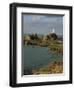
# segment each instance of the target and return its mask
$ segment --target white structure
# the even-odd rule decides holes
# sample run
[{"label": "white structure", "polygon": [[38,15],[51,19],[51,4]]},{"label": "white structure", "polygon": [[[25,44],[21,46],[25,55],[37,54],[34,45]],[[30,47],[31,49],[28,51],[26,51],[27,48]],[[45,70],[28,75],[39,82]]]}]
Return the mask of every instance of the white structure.
[{"label": "white structure", "polygon": [[55,33],[55,29],[53,28],[48,31],[51,33]]},{"label": "white structure", "polygon": [[53,27],[52,32],[53,33],[55,33],[55,29]]}]

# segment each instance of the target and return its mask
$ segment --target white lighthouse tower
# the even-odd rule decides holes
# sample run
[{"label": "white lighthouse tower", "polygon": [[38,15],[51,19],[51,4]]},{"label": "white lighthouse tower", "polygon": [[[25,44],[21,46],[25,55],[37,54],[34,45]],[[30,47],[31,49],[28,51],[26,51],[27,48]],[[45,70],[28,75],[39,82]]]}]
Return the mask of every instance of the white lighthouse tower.
[{"label": "white lighthouse tower", "polygon": [[53,33],[55,33],[55,29],[53,27],[52,32]]}]

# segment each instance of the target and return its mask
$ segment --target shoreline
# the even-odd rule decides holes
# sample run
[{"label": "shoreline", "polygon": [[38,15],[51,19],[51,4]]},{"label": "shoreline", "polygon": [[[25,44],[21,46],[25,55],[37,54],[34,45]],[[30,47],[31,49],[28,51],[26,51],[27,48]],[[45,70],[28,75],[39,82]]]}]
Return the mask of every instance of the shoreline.
[{"label": "shoreline", "polygon": [[48,47],[37,45],[28,45],[24,47],[29,47],[29,46],[34,48],[37,47],[41,48],[39,47],[44,48],[48,48],[49,51],[51,51],[51,53],[56,54],[63,55],[63,52],[58,52],[58,50],[55,50],[50,47]]},{"label": "shoreline", "polygon": [[43,74],[54,74],[63,73],[63,62],[61,61],[55,61],[51,63],[45,66],[44,66],[37,70],[32,70],[32,72],[34,75]]}]

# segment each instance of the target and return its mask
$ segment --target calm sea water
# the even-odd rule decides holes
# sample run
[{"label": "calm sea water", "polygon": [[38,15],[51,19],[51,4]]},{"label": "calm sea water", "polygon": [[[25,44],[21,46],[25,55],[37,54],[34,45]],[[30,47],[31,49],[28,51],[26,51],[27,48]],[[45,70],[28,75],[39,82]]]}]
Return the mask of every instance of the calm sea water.
[{"label": "calm sea water", "polygon": [[52,62],[54,61],[58,61],[63,60],[63,56],[61,55],[59,55],[51,53],[51,52],[48,48],[44,47],[30,46],[24,46],[23,49],[23,54],[22,52],[23,56],[22,58],[23,62],[22,64],[23,68],[22,67],[23,71],[24,74],[24,70],[28,71],[32,71],[33,69],[37,69],[43,66],[47,65]]}]

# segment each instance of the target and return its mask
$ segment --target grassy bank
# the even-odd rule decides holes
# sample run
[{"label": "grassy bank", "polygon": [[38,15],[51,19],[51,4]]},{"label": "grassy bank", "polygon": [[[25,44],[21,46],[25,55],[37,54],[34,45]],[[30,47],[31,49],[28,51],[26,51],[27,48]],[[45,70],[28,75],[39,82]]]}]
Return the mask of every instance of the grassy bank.
[{"label": "grassy bank", "polygon": [[64,72],[63,71],[63,62],[59,61],[61,62],[56,62],[56,61],[52,63],[47,65],[48,66],[41,67],[40,69],[36,70],[32,70],[32,72],[34,75],[41,74],[56,74]]}]

